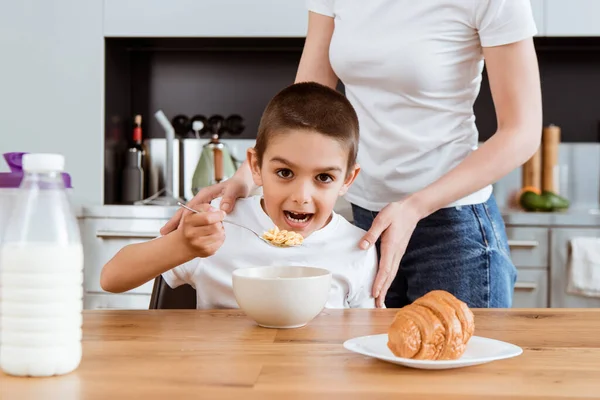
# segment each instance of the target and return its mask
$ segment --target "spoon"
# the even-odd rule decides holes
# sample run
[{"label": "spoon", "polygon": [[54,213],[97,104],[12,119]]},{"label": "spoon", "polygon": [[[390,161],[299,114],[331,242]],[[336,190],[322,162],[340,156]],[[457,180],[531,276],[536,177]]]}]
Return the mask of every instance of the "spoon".
[{"label": "spoon", "polygon": [[[222,222],[237,226],[241,228],[245,229],[251,232],[255,235],[261,240],[265,242],[274,247],[294,247],[301,246],[301,244],[299,245],[283,245],[276,244],[266,239],[261,235],[257,233],[251,229],[247,227],[228,220],[223,220]],[[176,203],[181,207],[191,212],[199,214],[203,212],[204,211],[199,211],[191,208],[184,204],[180,202]]]}]

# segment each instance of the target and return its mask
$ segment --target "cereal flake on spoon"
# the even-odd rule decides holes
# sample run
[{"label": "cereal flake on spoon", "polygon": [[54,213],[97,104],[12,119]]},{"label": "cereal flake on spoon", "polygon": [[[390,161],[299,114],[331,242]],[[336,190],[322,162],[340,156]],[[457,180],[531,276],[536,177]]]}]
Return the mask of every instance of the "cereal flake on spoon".
[{"label": "cereal flake on spoon", "polygon": [[284,247],[291,247],[301,245],[303,242],[303,236],[297,232],[284,230],[278,230],[280,229],[276,226],[263,234],[263,238],[268,241],[277,246]]}]

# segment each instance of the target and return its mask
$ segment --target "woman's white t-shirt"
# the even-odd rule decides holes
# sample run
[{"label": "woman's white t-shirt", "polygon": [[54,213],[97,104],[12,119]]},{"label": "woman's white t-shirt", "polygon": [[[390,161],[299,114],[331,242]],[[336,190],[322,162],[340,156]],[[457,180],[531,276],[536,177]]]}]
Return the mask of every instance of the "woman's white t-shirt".
[{"label": "woman's white t-shirt", "polygon": [[[455,167],[477,147],[478,139],[473,106],[480,89],[481,75],[484,64],[482,47],[503,45],[531,37],[537,33],[529,0],[308,0],[308,10],[334,18],[335,26],[329,53],[332,67],[345,86],[346,95],[358,114],[361,134],[358,161],[363,168],[345,199],[369,210],[378,211],[390,202],[400,200],[432,183]],[[482,203],[489,198],[493,188],[489,186],[448,206]]]}]

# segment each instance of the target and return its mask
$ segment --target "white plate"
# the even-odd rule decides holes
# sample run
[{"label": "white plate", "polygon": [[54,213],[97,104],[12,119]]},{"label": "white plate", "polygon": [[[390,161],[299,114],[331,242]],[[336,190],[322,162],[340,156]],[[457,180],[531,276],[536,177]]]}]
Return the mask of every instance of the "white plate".
[{"label": "white plate", "polygon": [[388,334],[381,334],[379,335],[364,336],[348,340],[343,344],[346,349],[360,354],[376,358],[385,361],[413,368],[426,369],[445,369],[466,367],[519,356],[523,351],[521,348],[515,345],[497,340],[475,336],[472,336],[462,357],[456,360],[443,360],[439,361],[423,360],[418,360],[396,357],[387,346]]}]

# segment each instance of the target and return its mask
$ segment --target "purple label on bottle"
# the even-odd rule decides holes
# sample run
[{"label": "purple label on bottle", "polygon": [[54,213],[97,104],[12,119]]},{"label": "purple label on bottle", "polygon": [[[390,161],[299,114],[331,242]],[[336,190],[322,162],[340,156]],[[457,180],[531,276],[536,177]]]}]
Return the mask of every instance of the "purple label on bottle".
[{"label": "purple label on bottle", "polygon": [[[15,188],[19,188],[24,175],[22,167],[22,156],[29,153],[23,152],[12,152],[10,153],[4,153],[3,156],[11,172],[5,173],[0,173],[0,189]],[[65,188],[72,188],[71,179],[70,175],[66,173],[62,173],[62,176]]]}]

